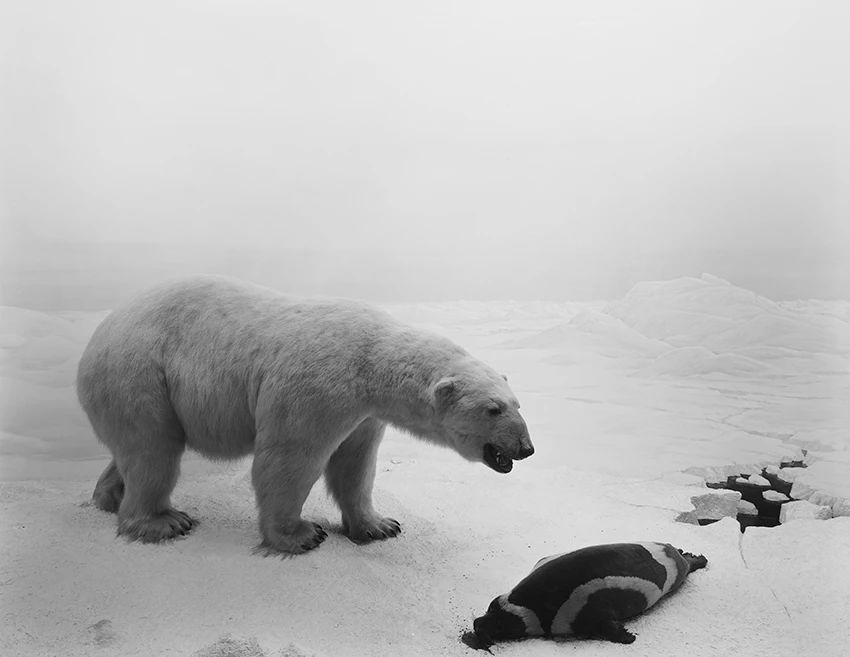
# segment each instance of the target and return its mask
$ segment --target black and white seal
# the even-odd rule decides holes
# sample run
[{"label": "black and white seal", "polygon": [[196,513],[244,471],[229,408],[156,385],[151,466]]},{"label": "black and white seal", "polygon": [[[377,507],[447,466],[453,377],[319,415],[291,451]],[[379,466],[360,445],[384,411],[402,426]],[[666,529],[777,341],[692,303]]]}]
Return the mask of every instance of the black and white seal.
[{"label": "black and white seal", "polygon": [[665,543],[644,542],[599,545],[541,559],[529,574],[508,593],[494,599],[485,614],[474,621],[474,631],[464,635],[463,641],[471,647],[487,650],[494,642],[532,637],[557,637],[598,638],[620,643],[632,643],[636,637],[623,626],[622,621],[640,614],[680,587],[690,572],[706,566],[707,558],[687,553]]}]

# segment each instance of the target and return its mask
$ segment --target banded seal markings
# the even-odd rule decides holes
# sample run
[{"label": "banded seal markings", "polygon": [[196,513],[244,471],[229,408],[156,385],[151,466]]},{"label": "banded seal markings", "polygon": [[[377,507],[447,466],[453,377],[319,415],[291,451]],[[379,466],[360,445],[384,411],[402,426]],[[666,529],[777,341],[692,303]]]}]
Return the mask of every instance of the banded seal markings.
[{"label": "banded seal markings", "polygon": [[690,554],[665,543],[641,542],[597,545],[541,559],[527,576],[509,592],[494,599],[483,616],[475,619],[473,632],[466,633],[461,639],[472,648],[485,649],[497,642],[532,637],[559,637],[596,638],[621,643],[632,643],[636,637],[624,627],[622,621],[634,617],[652,607],[663,597],[678,589],[692,571],[707,566],[705,556]]}]

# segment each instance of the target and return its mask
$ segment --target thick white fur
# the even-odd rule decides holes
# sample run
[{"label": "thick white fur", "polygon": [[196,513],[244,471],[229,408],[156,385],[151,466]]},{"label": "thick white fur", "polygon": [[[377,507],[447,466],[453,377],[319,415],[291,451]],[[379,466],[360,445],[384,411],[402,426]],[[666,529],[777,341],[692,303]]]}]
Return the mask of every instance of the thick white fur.
[{"label": "thick white fur", "polygon": [[[427,440],[452,448],[467,459],[480,461],[488,441],[514,459],[532,446],[515,397],[502,376],[449,340],[407,326],[369,305],[341,300],[292,299],[270,290],[220,278],[199,277],[156,288],[108,316],[95,332],[82,357],[78,373],[78,395],[96,433],[115,457],[95,488],[94,501],[102,508],[119,513],[119,532],[136,539],[158,541],[190,530],[195,521],[170,506],[170,495],[178,476],[180,458],[186,446],[214,459],[232,459],[254,452],[252,473],[264,546],[273,552],[298,553],[316,546],[324,537],[324,530],[299,518],[303,502],[321,473],[341,510],[345,532],[357,542],[397,535],[399,524],[374,512],[371,499],[376,453],[387,422]],[[494,418],[487,410],[496,404],[504,411]]]}]

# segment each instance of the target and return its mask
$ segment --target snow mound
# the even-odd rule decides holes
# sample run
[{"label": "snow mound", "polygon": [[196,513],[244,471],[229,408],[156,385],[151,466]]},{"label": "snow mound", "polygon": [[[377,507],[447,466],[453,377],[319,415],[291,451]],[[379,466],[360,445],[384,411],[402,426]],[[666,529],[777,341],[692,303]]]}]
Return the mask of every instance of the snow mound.
[{"label": "snow mound", "polygon": [[577,314],[567,322],[526,337],[508,342],[505,346],[516,348],[551,349],[557,351],[574,351],[578,350],[614,358],[653,357],[670,349],[669,345],[657,340],[646,337],[628,326],[621,320],[606,313],[593,310],[587,310]]},{"label": "snow mound", "polygon": [[604,312],[588,311],[579,314],[569,321],[569,326],[588,335],[596,336],[611,343],[616,344],[625,350],[635,350],[650,354],[659,354],[668,350],[670,346],[661,341],[648,338],[625,324],[622,320]]},{"label": "snow mound", "polygon": [[687,277],[666,281],[641,282],[635,285],[622,300],[613,302],[604,310],[646,336],[663,340],[675,346],[700,344],[708,337],[721,331],[728,330],[764,312],[774,312],[778,309],[775,303],[750,291],[738,288],[723,280],[708,275],[698,279]]},{"label": "snow mound", "polygon": [[[686,277],[670,280],[637,283],[621,300],[573,314],[569,320],[503,344],[508,347],[551,350],[580,361],[579,352],[621,359],[628,366],[636,368],[638,375],[684,377],[716,375],[772,378],[802,373],[838,375],[847,373],[850,362],[850,324],[847,320],[847,302],[820,302],[778,303],[709,274],[703,274],[700,278]],[[562,358],[549,361],[564,364],[568,361]]]},{"label": "snow mound", "polygon": [[727,353],[717,354],[703,346],[691,346],[674,349],[658,357],[649,365],[642,370],[642,374],[661,375],[673,375],[685,377],[713,373],[721,373],[733,376],[758,373],[765,373],[773,368],[766,364],[750,357]]},{"label": "snow mound", "polygon": [[837,373],[846,372],[850,350],[850,326],[844,318],[845,310],[843,304],[835,304],[833,312],[826,312],[826,302],[819,303],[813,313],[811,304],[780,304],[705,273],[701,278],[686,277],[668,281],[646,282],[635,285],[622,300],[612,302],[603,310],[644,336],[666,343],[677,349],[661,355],[641,373],[648,375],[690,376],[708,374],[771,376],[800,372]]},{"label": "snow mound", "polygon": [[850,349],[850,325],[840,320],[832,318],[815,318],[803,316],[787,311],[779,310],[775,313],[760,314],[715,335],[708,336],[705,343],[709,346],[718,349],[732,350],[760,346],[769,346],[811,353],[847,353]]},{"label": "snow mound", "polygon": [[805,306],[782,305],[711,275],[704,274],[701,278],[686,277],[668,281],[648,282],[636,284],[621,300],[609,304],[605,311],[646,336],[659,339],[678,347],[702,345],[715,352],[731,352],[741,349],[769,346],[812,353],[850,353],[850,325],[838,316],[824,313],[814,314]]}]

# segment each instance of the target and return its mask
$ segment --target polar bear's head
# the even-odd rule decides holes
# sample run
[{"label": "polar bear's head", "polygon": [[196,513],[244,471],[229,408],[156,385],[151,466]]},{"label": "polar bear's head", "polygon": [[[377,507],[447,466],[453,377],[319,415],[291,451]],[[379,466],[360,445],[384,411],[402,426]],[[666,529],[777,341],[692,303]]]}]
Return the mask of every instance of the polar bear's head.
[{"label": "polar bear's head", "polygon": [[534,452],[526,424],[519,412],[519,403],[503,377],[485,367],[472,367],[460,373],[442,378],[433,385],[432,396],[436,416],[442,435],[455,450],[468,460],[483,462],[497,472],[506,473],[512,470],[514,460],[524,459]]}]

